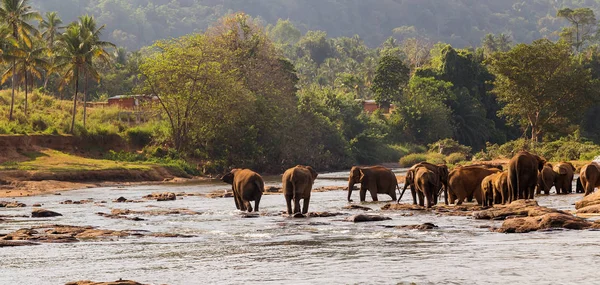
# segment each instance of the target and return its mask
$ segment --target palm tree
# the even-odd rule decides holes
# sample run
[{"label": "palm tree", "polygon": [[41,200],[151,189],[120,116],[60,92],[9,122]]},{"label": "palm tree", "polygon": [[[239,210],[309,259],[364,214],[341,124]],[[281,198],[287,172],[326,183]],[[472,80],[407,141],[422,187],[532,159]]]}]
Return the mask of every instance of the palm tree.
[{"label": "palm tree", "polygon": [[56,49],[57,55],[55,59],[56,63],[55,67],[61,70],[65,70],[60,83],[60,89],[70,82],[74,82],[75,91],[73,98],[73,115],[70,129],[70,133],[73,133],[75,121],[77,99],[79,84],[79,75],[85,64],[89,51],[87,51],[83,39],[81,35],[82,31],[81,25],[70,25],[65,32],[59,36],[59,39],[56,43]]},{"label": "palm tree", "polygon": [[[47,45],[51,52],[54,50],[54,44],[56,36],[60,35],[60,31],[65,27],[60,26],[63,22],[57,14],[56,12],[48,12],[44,15],[46,19],[42,19],[39,24],[39,28],[42,33],[41,35],[44,40],[45,38]],[[52,67],[52,58],[51,56],[50,61],[51,66],[46,73],[44,84],[44,89],[46,89],[49,80],[51,75],[54,74],[54,70]]]},{"label": "palm tree", "polygon": [[83,71],[84,75],[84,100],[83,123],[84,129],[86,125],[86,121],[88,82],[88,78],[90,77],[98,82],[100,81],[100,77],[94,66],[94,60],[99,59],[109,64],[111,55],[104,49],[108,47],[117,48],[114,44],[100,40],[101,33],[105,26],[105,24],[98,28],[95,20],[93,16],[85,15],[79,17],[79,24],[81,27],[81,31],[85,48],[88,51],[85,59],[85,63]]},{"label": "palm tree", "polygon": [[[17,41],[22,40],[25,45],[30,46],[32,45],[30,37],[31,34],[37,34],[37,30],[27,22],[28,21],[41,18],[38,12],[32,10],[32,6],[28,5],[29,0],[2,0],[0,8],[0,20],[11,28],[13,38]],[[16,78],[16,72],[12,72],[12,90],[10,111],[9,116],[9,120],[13,120],[13,114]],[[16,58],[12,59],[13,70],[16,70]]]},{"label": "palm tree", "polygon": [[[25,103],[24,112],[27,117],[28,111],[28,87],[30,81],[33,89],[33,81],[35,78],[42,79],[42,73],[50,68],[48,61],[45,59],[47,55],[47,50],[44,46],[36,45],[28,46],[24,44],[21,44],[14,53],[16,58],[19,63],[16,71],[22,78],[21,82],[24,83],[25,91]],[[9,72],[3,75],[2,81],[5,82],[14,71],[15,70],[9,69]]]},{"label": "palm tree", "polygon": [[42,19],[39,24],[40,31],[43,31],[41,35],[43,39],[47,41],[48,47],[52,50],[54,46],[55,37],[60,34],[60,30],[64,29],[64,27],[60,26],[63,22],[57,14],[57,12],[47,12],[45,15],[46,19]]}]

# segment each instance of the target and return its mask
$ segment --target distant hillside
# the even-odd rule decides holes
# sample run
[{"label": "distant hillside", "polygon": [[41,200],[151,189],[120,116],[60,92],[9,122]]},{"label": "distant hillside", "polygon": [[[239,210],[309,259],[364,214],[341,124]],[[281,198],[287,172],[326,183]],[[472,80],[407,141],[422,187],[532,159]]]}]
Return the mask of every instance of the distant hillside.
[{"label": "distant hillside", "polygon": [[81,14],[89,13],[95,15],[99,22],[108,25],[104,36],[118,45],[133,49],[152,44],[157,39],[169,38],[203,30],[220,17],[231,12],[242,11],[264,20],[266,24],[275,23],[279,18],[290,19],[300,30],[325,30],[331,37],[360,35],[369,46],[377,46],[390,36],[402,37],[423,36],[435,41],[447,42],[457,47],[477,45],[486,33],[505,33],[511,35],[515,42],[528,42],[541,37],[555,37],[555,32],[565,25],[564,21],[555,18],[556,10],[565,7],[592,7],[596,12],[600,11],[600,0],[31,0],[34,6],[41,11],[58,11],[65,22],[71,21]]}]

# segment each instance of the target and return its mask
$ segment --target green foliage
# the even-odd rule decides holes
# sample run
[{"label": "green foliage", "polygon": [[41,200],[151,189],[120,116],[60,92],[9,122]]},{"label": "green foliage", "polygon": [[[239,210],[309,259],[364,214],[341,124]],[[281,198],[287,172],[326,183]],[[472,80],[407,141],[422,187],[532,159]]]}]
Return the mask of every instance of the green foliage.
[{"label": "green foliage", "polygon": [[452,153],[445,158],[447,159],[445,159],[448,164],[458,164],[458,163],[466,161],[467,159],[466,155],[463,153]]},{"label": "green foliage", "polygon": [[598,92],[594,89],[595,84],[588,69],[584,69],[580,64],[573,60],[569,46],[560,43],[556,44],[546,39],[534,41],[531,45],[519,44],[509,52],[492,55],[491,68],[496,77],[494,88],[499,100],[505,104],[500,113],[508,118],[510,122],[517,123],[525,130],[529,128],[532,141],[537,141],[540,136],[553,121],[563,119],[577,121],[582,117],[581,106],[587,106],[598,97]]},{"label": "green foliage", "polygon": [[411,167],[411,166],[420,162],[424,162],[427,161],[427,155],[423,153],[416,153],[414,154],[410,154],[402,157],[399,161],[400,166],[403,167]]},{"label": "green foliage", "polygon": [[458,153],[463,154],[465,157],[471,154],[471,147],[459,144],[458,142],[452,139],[443,139],[428,145],[429,149],[429,152],[440,153],[444,155],[448,155]]},{"label": "green foliage", "polygon": [[385,55],[379,59],[379,61],[371,89],[375,94],[374,98],[379,105],[388,109],[392,102],[399,102],[402,97],[402,91],[409,79],[409,73],[410,71],[398,56],[390,55]]},{"label": "green foliage", "polygon": [[153,130],[151,128],[145,127],[135,127],[128,129],[125,133],[129,141],[134,145],[138,147],[143,147],[150,144],[152,141]]}]

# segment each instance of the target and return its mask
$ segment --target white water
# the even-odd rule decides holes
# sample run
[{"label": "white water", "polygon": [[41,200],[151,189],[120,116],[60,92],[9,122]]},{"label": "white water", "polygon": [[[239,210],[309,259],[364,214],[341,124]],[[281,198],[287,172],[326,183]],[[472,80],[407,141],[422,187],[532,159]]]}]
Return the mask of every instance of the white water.
[{"label": "white water", "polygon": [[[173,202],[115,203],[109,202],[121,196],[130,199],[138,199],[152,192],[161,191],[206,193],[216,189],[227,189],[229,185],[217,182],[194,185],[166,186],[145,186],[118,188],[99,188],[64,192],[62,196],[23,197],[16,200],[28,204],[26,208],[8,209],[0,208],[0,215],[29,215],[33,203],[41,203],[43,208],[63,213],[62,217],[43,219],[20,218],[0,223],[0,234],[40,224],[90,225],[113,230],[138,229],[154,232],[170,232],[195,236],[191,238],[164,238],[146,237],[116,238],[110,241],[89,241],[67,244],[42,244],[37,246],[0,248],[0,284],[60,284],[78,280],[113,281],[120,278],[155,284],[238,284],[242,283],[257,284],[407,284],[412,282],[424,284],[597,284],[595,265],[600,255],[599,231],[558,231],[521,234],[503,234],[490,232],[485,226],[497,226],[502,222],[473,220],[468,217],[451,217],[419,212],[388,212],[378,210],[385,202],[363,204],[393,219],[388,221],[355,224],[342,221],[346,216],[323,218],[289,219],[278,214],[286,208],[282,195],[264,195],[260,206],[261,212],[270,214],[256,218],[242,218],[236,210],[232,198],[212,199],[201,197],[183,197]],[[98,216],[96,212],[109,213],[111,208],[125,208],[133,210],[146,210],[160,208],[186,208],[202,212],[202,215],[141,216],[147,221],[114,220]],[[362,212],[340,209],[347,204],[345,191],[313,193],[309,211],[344,212],[350,214]],[[538,198],[539,204],[570,210],[581,195],[543,196]],[[347,184],[341,179],[346,173],[322,174],[317,180],[315,187]],[[439,229],[427,231],[401,230],[382,226],[419,224],[432,221]],[[60,205],[63,200],[89,199],[110,201],[106,204]],[[270,178],[268,185],[277,185],[277,178]],[[408,203],[412,198],[405,193],[403,202]],[[389,200],[388,196],[380,195],[380,200]]]}]

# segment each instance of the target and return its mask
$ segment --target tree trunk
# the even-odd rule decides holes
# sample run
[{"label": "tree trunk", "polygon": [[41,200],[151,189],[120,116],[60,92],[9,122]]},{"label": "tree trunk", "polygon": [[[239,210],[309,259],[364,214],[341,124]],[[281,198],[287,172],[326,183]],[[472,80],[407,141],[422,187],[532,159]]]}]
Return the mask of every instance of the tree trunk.
[{"label": "tree trunk", "polygon": [[12,87],[11,102],[9,116],[9,121],[12,121],[13,119],[13,114],[15,95],[15,89],[16,73],[15,68],[16,70],[16,59],[13,59],[13,66],[12,83]]},{"label": "tree trunk", "polygon": [[25,83],[25,102],[24,113],[27,118],[28,110],[28,78],[26,70],[24,75]]},{"label": "tree trunk", "polygon": [[73,134],[75,121],[76,113],[76,106],[78,91],[79,82],[78,81],[78,72],[77,68],[76,68],[74,76],[75,78],[75,91],[73,101],[73,111],[72,120],[71,124],[70,133]]},{"label": "tree trunk", "polygon": [[88,83],[88,76],[87,71],[84,71],[84,94],[83,113],[83,124],[84,130],[86,127],[86,119],[87,101]]}]

